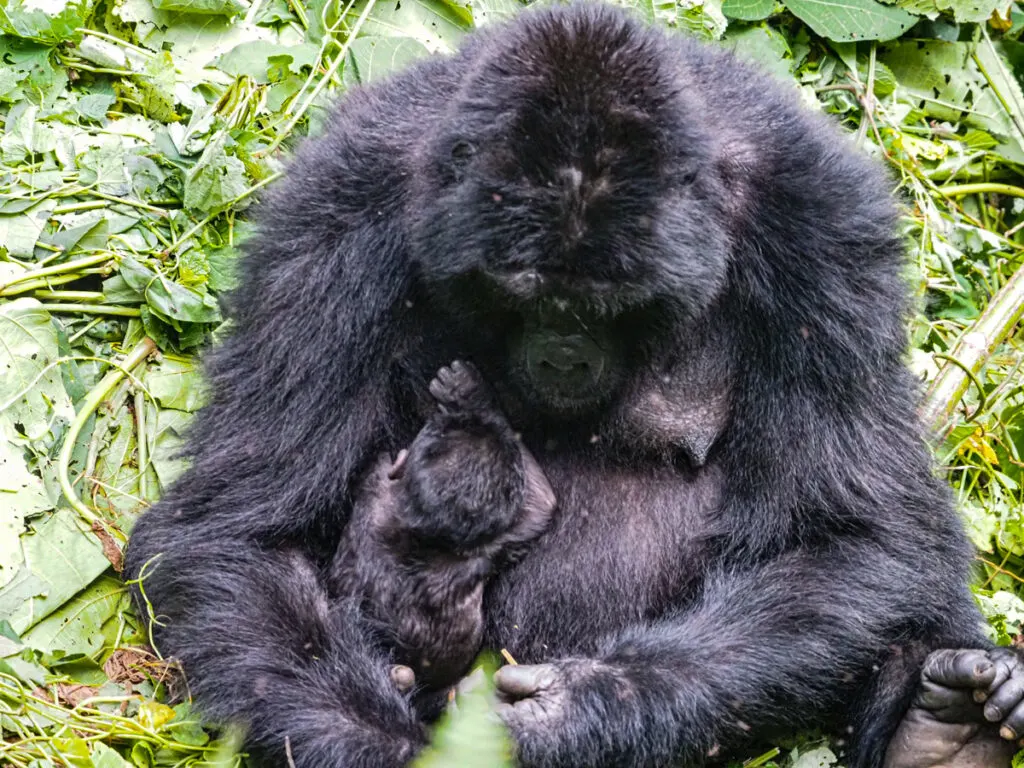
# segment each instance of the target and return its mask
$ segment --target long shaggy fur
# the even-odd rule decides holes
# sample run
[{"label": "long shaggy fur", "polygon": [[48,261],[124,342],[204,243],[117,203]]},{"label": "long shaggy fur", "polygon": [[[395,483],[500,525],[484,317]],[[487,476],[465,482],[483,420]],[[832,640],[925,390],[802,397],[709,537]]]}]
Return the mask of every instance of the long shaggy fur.
[{"label": "long shaggy fur", "polygon": [[[182,659],[198,701],[211,719],[247,721],[250,748],[269,765],[282,765],[286,738],[298,768],[382,768],[404,765],[424,742],[424,726],[388,677],[389,650],[350,602],[333,598],[322,579],[351,509],[351,494],[375,456],[407,445],[423,423],[432,372],[456,357],[472,360],[495,387],[510,420],[539,460],[559,500],[555,521],[522,560],[498,576],[485,596],[487,647],[506,648],[522,663],[590,658],[600,672],[577,679],[559,727],[527,727],[515,733],[520,763],[536,767],[690,765],[802,727],[848,728],[850,768],[878,766],[930,648],[985,645],[966,585],[969,552],[944,487],[934,478],[914,414],[915,385],[903,365],[906,293],[889,184],[832,124],[800,107],[794,95],[722,52],[645,26],[598,4],[525,13],[511,24],[475,34],[455,57],[430,59],[379,85],[352,90],[334,113],[324,137],[306,142],[260,211],[260,234],[247,246],[242,283],[233,299],[234,331],[206,362],[211,396],[189,440],[191,467],[134,529],[125,568],[133,578],[149,563],[144,587],[160,621],[154,632],[162,651]],[[621,392],[641,390],[653,371],[686,371],[679,350],[710,350],[730,361],[729,416],[703,467],[683,466],[618,429],[616,405],[557,419],[534,405],[504,339],[507,317],[464,282],[499,259],[501,269],[537,268],[621,290],[592,293],[590,312],[616,316],[618,298],[656,310],[627,325]]]}]

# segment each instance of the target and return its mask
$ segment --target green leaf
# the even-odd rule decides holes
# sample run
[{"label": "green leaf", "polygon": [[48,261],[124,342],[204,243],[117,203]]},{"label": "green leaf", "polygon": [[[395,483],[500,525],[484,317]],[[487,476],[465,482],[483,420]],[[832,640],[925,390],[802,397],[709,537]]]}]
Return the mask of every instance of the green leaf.
[{"label": "green leaf", "polygon": [[24,212],[13,215],[0,215],[0,247],[6,249],[9,255],[18,258],[30,258],[34,255],[35,246],[50,216],[50,212],[56,207],[56,201],[50,197],[28,208]]},{"label": "green leaf", "polygon": [[[290,46],[263,40],[243,42],[214,60],[213,65],[233,76],[246,75],[258,82],[266,84],[280,80],[286,72],[298,74],[305,68],[314,66],[319,53],[319,47],[309,43]],[[271,70],[278,76],[271,77]]]},{"label": "green leaf", "polygon": [[248,7],[238,0],[152,0],[155,8],[166,11],[174,11],[192,14],[202,15],[235,16],[245,11]]},{"label": "green leaf", "polygon": [[154,409],[147,407],[150,425],[156,423],[156,436],[152,446],[150,459],[162,488],[167,488],[188,466],[188,460],[180,456],[183,445],[183,436],[193,418],[192,414],[183,411],[167,409],[156,414]]},{"label": "green leaf", "polygon": [[740,58],[750,61],[762,69],[774,75],[791,87],[793,83],[791,70],[793,62],[791,52],[785,38],[770,26],[743,27],[737,31],[730,30],[723,41],[724,45],[729,48]]},{"label": "green leaf", "polygon": [[249,184],[245,176],[245,166],[238,158],[228,155],[225,150],[225,138],[223,134],[208,146],[186,179],[185,185],[184,202],[186,207],[192,210],[205,213],[221,210],[249,189]]},{"label": "green leaf", "polygon": [[92,4],[87,0],[6,0],[0,7],[0,30],[18,37],[44,43],[60,43],[78,40],[82,35],[77,29],[82,26],[92,9]]},{"label": "green leaf", "polygon": [[[361,35],[382,38],[389,37],[410,38],[431,52],[454,52],[465,35],[472,27],[473,17],[466,8],[440,0],[403,0],[402,2],[377,4],[361,29]],[[347,21],[352,25],[364,9],[365,0],[356,3],[349,11]]]},{"label": "green leaf", "polygon": [[26,518],[48,510],[53,506],[44,487],[42,479],[29,470],[24,460],[22,449],[0,436],[0,509],[4,510],[0,518],[0,587],[12,580],[23,561],[20,539]]},{"label": "green leaf", "polygon": [[727,17],[740,20],[753,21],[765,19],[772,13],[775,5],[775,0],[723,0],[722,11]]},{"label": "green leaf", "polygon": [[151,309],[159,313],[161,317],[168,320],[201,323],[219,322],[221,315],[216,300],[210,294],[202,294],[179,284],[154,272],[131,257],[125,256],[121,261],[121,276],[130,288],[142,293]]},{"label": "green leaf", "polygon": [[357,39],[350,45],[347,64],[344,70],[344,79],[347,85],[369,83],[386,77],[429,55],[430,51],[417,39],[402,37],[373,37],[365,36]]},{"label": "green leaf", "polygon": [[147,389],[157,400],[161,407],[190,412],[197,411],[203,401],[202,380],[196,361],[166,356],[156,365],[150,366],[143,379]]},{"label": "green leaf", "polygon": [[0,306],[0,428],[10,439],[23,436],[33,441],[50,437],[73,418],[74,412],[57,365],[50,365],[57,359],[59,352],[57,332],[49,314],[37,300],[29,298],[20,298]]},{"label": "green leaf", "polygon": [[454,712],[450,710],[444,715],[434,735],[431,745],[414,760],[411,768],[448,768],[452,766],[486,766],[490,768],[512,768],[511,747],[509,737],[504,725],[493,716],[493,685],[489,675],[477,670],[482,679],[467,693],[460,694],[457,708]]},{"label": "green leaf", "polygon": [[8,621],[16,632],[23,633],[44,619],[95,580],[110,564],[103,552],[100,543],[92,533],[79,529],[76,514],[69,509],[61,509],[33,526],[33,530],[22,537],[24,563],[11,582],[0,589],[0,619]]},{"label": "green leaf", "polygon": [[208,284],[211,289],[219,292],[233,289],[237,284],[237,264],[240,254],[237,248],[228,247],[211,251],[207,256],[210,271],[208,277]]},{"label": "green leaf", "polygon": [[22,635],[22,642],[32,648],[49,653],[62,651],[66,654],[92,655],[103,647],[107,640],[103,629],[128,605],[128,593],[123,583],[114,576],[107,575],[102,577]]},{"label": "green leaf", "polygon": [[806,23],[819,35],[838,42],[853,42],[863,40],[890,40],[899,36],[918,19],[900,8],[884,5],[874,0],[786,0],[786,6],[796,16]]}]

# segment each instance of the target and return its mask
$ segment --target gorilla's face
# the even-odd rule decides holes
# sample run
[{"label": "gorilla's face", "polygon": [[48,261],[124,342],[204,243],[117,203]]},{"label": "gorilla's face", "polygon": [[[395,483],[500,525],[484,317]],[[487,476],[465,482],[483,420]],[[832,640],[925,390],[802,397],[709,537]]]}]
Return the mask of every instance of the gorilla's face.
[{"label": "gorilla's face", "polygon": [[549,411],[580,412],[607,402],[636,367],[636,351],[652,344],[660,313],[671,312],[670,328],[702,314],[724,288],[728,249],[721,177],[716,171],[712,137],[702,134],[699,121],[685,119],[697,109],[682,96],[664,73],[627,70],[596,82],[575,81],[556,67],[560,77],[550,82],[530,68],[559,54],[563,42],[553,37],[536,56],[511,50],[481,69],[463,104],[458,96],[442,126],[424,141],[413,245],[426,281],[471,283],[473,289],[460,294],[468,313],[491,317],[507,340],[506,375],[534,405]]}]

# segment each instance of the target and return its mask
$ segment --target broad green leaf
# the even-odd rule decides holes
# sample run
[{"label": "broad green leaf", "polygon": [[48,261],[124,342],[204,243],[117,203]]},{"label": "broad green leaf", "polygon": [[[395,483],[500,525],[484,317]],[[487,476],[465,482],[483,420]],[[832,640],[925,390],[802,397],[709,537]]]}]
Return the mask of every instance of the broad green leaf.
[{"label": "broad green leaf", "polygon": [[413,768],[447,768],[464,765],[477,765],[489,768],[512,768],[513,764],[509,736],[504,726],[493,715],[492,693],[487,689],[460,695],[457,711],[446,713],[434,734],[432,744],[420,754],[413,763]]},{"label": "broad green leaf", "polygon": [[[377,4],[360,30],[361,35],[372,37],[389,37],[410,38],[431,52],[454,52],[465,34],[472,28],[473,18],[466,8],[439,0],[403,0],[402,2]],[[361,0],[350,9],[347,19],[350,24],[354,23],[365,8],[365,0]]]},{"label": "broad green leaf", "polygon": [[[316,62],[320,47],[307,43],[291,46],[268,41],[258,40],[241,43],[214,60],[213,65],[232,76],[246,75],[263,84],[280,80],[289,71],[297,75],[305,68],[312,67]],[[278,76],[271,77],[272,72]]]},{"label": "broad green leaf", "polygon": [[[526,3],[516,0],[474,0],[467,4],[472,16],[475,27],[479,28],[493,23],[497,23],[511,19],[526,7]],[[662,0],[664,4],[674,5],[675,0]]]},{"label": "broad green leaf", "polygon": [[0,215],[0,248],[5,249],[10,256],[18,258],[31,258],[52,211],[56,206],[56,201],[48,197],[23,212],[12,215]]},{"label": "broad green leaf", "polygon": [[128,595],[125,585],[114,576],[106,575],[101,577],[88,587],[21,636],[23,643],[35,649],[51,653],[61,651],[70,654],[92,655],[113,638],[106,638],[104,629],[128,604]]},{"label": "broad green leaf", "polygon": [[897,7],[883,5],[875,0],[786,0],[786,7],[818,34],[831,40],[842,42],[852,42],[864,40],[890,40],[899,36],[916,21],[917,17]]},{"label": "broad green leaf", "polygon": [[157,414],[152,407],[146,407],[150,425],[155,423],[155,438],[152,446],[150,459],[162,488],[167,488],[188,466],[188,460],[180,456],[183,445],[183,436],[194,416],[184,411],[170,409],[162,410]]},{"label": "broad green leaf", "polygon": [[75,416],[70,399],[65,390],[57,360],[59,354],[57,331],[49,314],[38,301],[29,297],[0,304],[0,428],[11,438],[23,436],[33,441],[51,437],[54,429],[59,430]]},{"label": "broad green leaf", "polygon": [[110,565],[96,536],[90,531],[82,530],[74,512],[69,509],[60,509],[34,525],[33,530],[22,537],[24,563],[11,582],[0,589],[0,620],[7,620],[16,632],[23,633],[50,615],[96,579]]},{"label": "broad green leaf", "polygon": [[94,742],[92,745],[91,759],[93,768],[133,768],[132,764],[123,758],[118,752],[101,742]]},{"label": "broad green leaf", "polygon": [[76,30],[82,26],[92,9],[92,3],[88,0],[6,0],[0,7],[0,30],[17,37],[44,43],[63,43],[78,40],[82,34]]},{"label": "broad green leaf", "polygon": [[202,403],[203,395],[201,391],[202,381],[197,362],[165,355],[157,365],[150,366],[145,375],[144,382],[148,391],[155,397],[162,408],[168,408],[188,412],[195,412]]},{"label": "broad green leaf", "polygon": [[205,213],[221,210],[250,188],[245,175],[245,167],[241,160],[225,153],[225,136],[221,136],[209,145],[186,179],[184,201],[187,208]]},{"label": "broad green leaf", "polygon": [[219,322],[221,316],[216,300],[208,294],[201,294],[156,273],[132,258],[127,256],[122,259],[121,268],[121,276],[130,288],[143,294],[151,309],[159,313],[162,319],[198,323]]},{"label": "broad green leaf", "polygon": [[792,65],[792,54],[784,37],[772,28],[763,26],[745,27],[736,32],[729,31],[722,43],[739,57],[749,61],[777,77],[789,86],[793,85],[791,69]]},{"label": "broad green leaf", "polygon": [[354,41],[349,48],[347,64],[344,71],[345,84],[363,84],[384,78],[403,69],[412,63],[429,55],[429,50],[420,42],[412,38],[402,37],[376,37],[364,36]]},{"label": "broad green leaf", "polygon": [[23,562],[20,539],[26,518],[50,509],[52,505],[41,478],[32,473],[26,465],[20,448],[0,435],[0,524],[0,586],[7,585]]},{"label": "broad green leaf", "polygon": [[772,12],[775,6],[775,0],[723,0],[722,10],[725,15],[730,18],[749,21],[761,20],[767,18]]},{"label": "broad green leaf", "polygon": [[238,0],[152,0],[155,8],[166,11],[173,11],[191,14],[202,15],[235,16],[245,11],[248,7]]}]

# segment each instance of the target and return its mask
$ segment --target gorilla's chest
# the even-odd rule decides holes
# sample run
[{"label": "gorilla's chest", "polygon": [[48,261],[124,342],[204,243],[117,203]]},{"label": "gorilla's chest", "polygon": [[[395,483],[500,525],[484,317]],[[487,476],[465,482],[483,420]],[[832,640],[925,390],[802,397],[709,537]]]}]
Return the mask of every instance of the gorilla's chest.
[{"label": "gorilla's chest", "polygon": [[652,619],[690,599],[702,569],[705,539],[719,502],[723,474],[713,465],[687,477],[669,469],[648,472],[540,460],[560,503],[554,523],[517,565],[498,576],[484,597],[488,624],[486,645],[496,649],[507,648],[517,660],[532,662],[553,655],[586,651],[598,645],[604,635],[639,621]]}]

